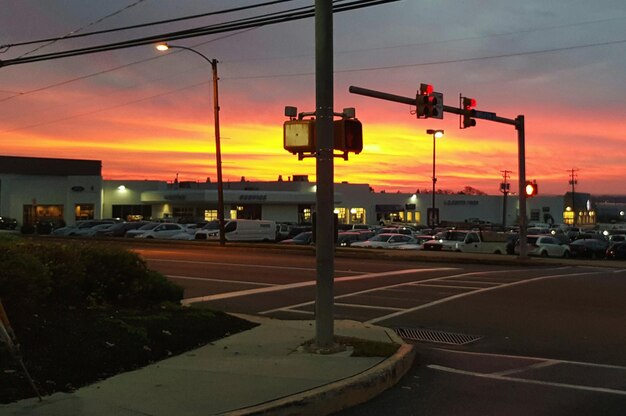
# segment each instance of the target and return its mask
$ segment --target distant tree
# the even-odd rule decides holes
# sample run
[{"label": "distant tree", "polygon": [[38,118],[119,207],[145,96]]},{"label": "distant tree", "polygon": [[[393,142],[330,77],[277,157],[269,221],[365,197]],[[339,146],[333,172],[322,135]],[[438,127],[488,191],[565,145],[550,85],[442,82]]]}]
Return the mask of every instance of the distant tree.
[{"label": "distant tree", "polygon": [[458,192],[458,194],[465,195],[487,195],[487,193],[480,190],[471,186],[465,186],[462,190]]}]

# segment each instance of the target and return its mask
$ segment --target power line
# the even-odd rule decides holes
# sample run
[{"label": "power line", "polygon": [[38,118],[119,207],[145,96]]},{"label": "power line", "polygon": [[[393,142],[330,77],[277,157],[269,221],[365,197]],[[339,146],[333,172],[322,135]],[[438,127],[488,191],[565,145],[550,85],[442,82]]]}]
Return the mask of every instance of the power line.
[{"label": "power line", "polygon": [[[45,47],[55,43],[60,40],[71,38],[75,34],[85,29],[95,25],[102,22],[109,18],[117,15],[137,5],[146,0],[136,0],[135,2],[102,17],[79,28],[74,30],[63,36],[58,38],[45,41],[46,43],[35,48],[18,56],[20,58],[30,54],[39,50]],[[0,47],[1,48],[7,48],[12,45],[4,45]],[[40,41],[35,43],[41,43]]]},{"label": "power line", "polygon": [[[59,37],[12,43],[13,44],[0,45],[0,48],[8,48],[16,46],[21,46],[46,42],[54,42],[60,40],[91,36],[108,33],[146,27],[193,19],[210,16],[225,14],[282,3],[294,1],[295,0],[274,0],[267,2],[217,11],[193,15],[177,18],[163,20],[128,26],[117,28],[108,29],[92,32],[80,34],[74,34],[74,31],[69,35]],[[338,0],[342,2],[346,0]]]},{"label": "power line", "polygon": [[[265,16],[250,18],[209,27],[204,27],[167,33],[124,41],[77,49],[28,57],[19,58],[0,61],[0,67],[4,66],[50,60],[121,49],[151,44],[158,42],[177,40],[236,30],[269,25],[312,17],[315,13],[315,6],[295,9],[289,11],[270,14]],[[357,0],[350,3],[334,5],[332,12],[336,13],[399,1],[400,0]]]}]

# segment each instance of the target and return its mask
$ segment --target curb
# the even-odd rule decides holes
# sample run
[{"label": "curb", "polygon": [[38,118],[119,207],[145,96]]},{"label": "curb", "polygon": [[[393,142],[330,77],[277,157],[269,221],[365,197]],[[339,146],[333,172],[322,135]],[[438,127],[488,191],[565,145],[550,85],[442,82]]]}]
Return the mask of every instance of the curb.
[{"label": "curb", "polygon": [[416,350],[413,345],[402,342],[396,353],[379,364],[359,374],[317,388],[262,404],[221,414],[225,416],[242,416],[265,415],[292,416],[300,415],[321,416],[328,415],[365,402],[373,398],[397,383],[411,367],[416,355]]}]

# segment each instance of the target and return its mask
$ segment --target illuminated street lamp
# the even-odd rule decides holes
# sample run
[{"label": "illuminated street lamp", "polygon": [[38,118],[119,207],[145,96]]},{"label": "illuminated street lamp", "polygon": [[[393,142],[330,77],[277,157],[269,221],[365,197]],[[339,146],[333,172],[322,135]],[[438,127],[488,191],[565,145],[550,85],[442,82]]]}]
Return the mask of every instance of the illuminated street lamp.
[{"label": "illuminated street lamp", "polygon": [[436,158],[436,139],[442,138],[444,135],[444,130],[438,130],[428,129],[426,134],[431,134],[433,137],[433,159],[432,182],[433,186],[432,191],[432,204],[431,213],[428,217],[428,221],[430,222],[429,226],[434,227],[439,222],[436,213],[435,197],[436,183],[437,179],[435,174]]},{"label": "illuminated street lamp", "polygon": [[225,246],[225,236],[224,227],[225,223],[224,216],[224,200],[223,189],[222,168],[221,153],[219,116],[218,84],[217,63],[219,62],[215,59],[210,59],[201,53],[192,48],[164,43],[156,44],[156,49],[160,51],[166,51],[172,48],[177,48],[187,50],[196,54],[211,64],[212,70],[214,108],[215,136],[216,158],[217,180],[218,205],[219,241],[221,246]]}]

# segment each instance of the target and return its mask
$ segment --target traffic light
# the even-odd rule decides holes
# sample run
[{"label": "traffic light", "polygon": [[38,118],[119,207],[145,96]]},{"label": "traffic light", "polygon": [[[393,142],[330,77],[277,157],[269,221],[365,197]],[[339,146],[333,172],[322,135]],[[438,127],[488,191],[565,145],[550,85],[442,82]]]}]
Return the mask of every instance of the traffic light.
[{"label": "traffic light", "polygon": [[536,181],[526,181],[524,192],[525,191],[526,198],[527,197],[533,197],[537,195],[538,191],[538,189]]},{"label": "traffic light", "polygon": [[315,122],[314,118],[309,120],[290,120],[285,122],[283,127],[284,133],[284,149],[294,154],[309,153],[315,153],[316,149]]},{"label": "traffic light", "polygon": [[462,129],[471,127],[476,126],[476,120],[471,117],[474,115],[476,104],[476,100],[472,98],[466,97],[461,97],[462,101],[462,110],[467,111],[463,115],[462,125],[461,127]]},{"label": "traffic light", "polygon": [[443,94],[438,92],[434,92],[432,85],[422,83],[416,97],[416,112],[417,118],[434,118],[443,119]]},{"label": "traffic light", "polygon": [[342,119],[334,121],[334,149],[342,151],[345,153],[352,152],[359,155],[363,148],[362,127],[361,122],[355,119]]}]

